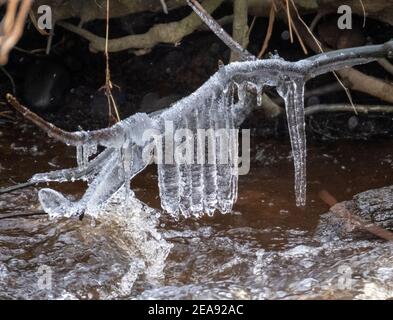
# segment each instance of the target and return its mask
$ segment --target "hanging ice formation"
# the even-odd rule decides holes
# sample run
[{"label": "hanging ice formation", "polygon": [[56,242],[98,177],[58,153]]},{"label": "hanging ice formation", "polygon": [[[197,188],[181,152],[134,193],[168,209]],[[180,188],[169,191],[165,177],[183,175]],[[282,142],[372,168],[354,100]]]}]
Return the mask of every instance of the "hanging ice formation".
[{"label": "hanging ice formation", "polygon": [[[252,92],[257,94],[257,103],[261,104],[263,88],[267,86],[277,88],[285,103],[295,171],[295,185],[296,205],[301,206],[305,205],[306,197],[306,147],[303,86],[308,79],[333,70],[374,61],[392,50],[392,44],[388,44],[343,50],[318,55],[296,62],[288,62],[278,58],[263,60],[236,62],[223,67],[195,92],[166,109],[149,115],[138,113],[118,123],[110,128],[89,132],[82,131],[72,133],[63,131],[46,122],[18,103],[12,96],[8,96],[9,102],[25,116],[59,140],[77,147],[77,168],[34,175],[29,182],[36,183],[52,181],[64,182],[80,179],[87,181],[89,186],[86,192],[80,200],[72,201],[52,189],[40,189],[39,198],[44,210],[52,216],[73,216],[85,213],[95,215],[100,212],[100,208],[116,191],[125,186],[129,197],[134,196],[130,186],[130,180],[147,166],[148,162],[144,157],[144,151],[149,142],[143,137],[148,129],[163,134],[166,126],[169,122],[173,127],[173,131],[188,129],[188,136],[199,137],[199,129],[223,129],[230,133],[227,137],[228,152],[225,157],[226,162],[221,159],[219,138],[215,137],[210,148],[210,161],[197,162],[198,154],[192,153],[188,162],[164,162],[158,164],[159,185],[162,208],[175,217],[182,213],[186,218],[191,215],[199,216],[204,213],[211,214],[216,210],[226,213],[230,211],[237,197],[237,129],[251,110]],[[199,139],[176,139],[176,133],[170,133],[173,143],[156,144],[156,152],[166,154],[168,148],[196,149]],[[106,147],[104,151],[92,158],[97,152],[97,146]],[[207,150],[203,145],[200,150]]]}]

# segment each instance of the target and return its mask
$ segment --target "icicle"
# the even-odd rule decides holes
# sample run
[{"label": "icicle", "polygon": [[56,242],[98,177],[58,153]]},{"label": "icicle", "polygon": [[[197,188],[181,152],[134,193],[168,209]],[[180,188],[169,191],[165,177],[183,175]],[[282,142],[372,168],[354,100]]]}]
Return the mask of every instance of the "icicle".
[{"label": "icicle", "polygon": [[203,146],[203,142],[199,141],[198,136],[198,130],[201,124],[200,121],[200,113],[198,107],[191,116],[193,117],[193,145],[194,151],[193,158],[193,162],[194,163],[190,164],[191,168],[192,190],[192,201],[191,210],[196,217],[200,217],[204,213],[203,200],[204,196],[203,191],[203,183],[204,185],[202,166],[198,161],[198,152]]},{"label": "icicle", "polygon": [[[232,92],[229,92],[220,99],[216,108],[216,130],[220,130],[221,133],[217,140],[217,154],[219,154],[217,169],[217,201],[219,210],[223,213],[229,213],[232,209],[234,197],[233,190],[233,178],[238,179],[232,175],[232,166],[230,156],[233,140],[231,137],[231,126],[233,123],[231,117],[232,112],[231,108],[234,102]],[[246,92],[246,84],[243,84],[241,91],[243,96],[242,101],[244,104]]]},{"label": "icicle", "polygon": [[262,106],[263,94],[263,86],[258,86],[257,89],[257,106],[260,107]]},{"label": "icicle", "polygon": [[81,167],[86,167],[89,161],[89,158],[93,155],[97,153],[97,145],[95,144],[84,144],[86,145],[81,145],[76,147],[76,151],[77,161],[78,167],[83,168]]},{"label": "icicle", "polygon": [[123,171],[124,178],[125,192],[126,201],[130,200],[131,196],[131,192],[130,183],[132,172],[131,173],[132,165],[132,158],[133,148],[129,146],[129,143],[126,143],[121,149],[121,155]]},{"label": "icicle", "polygon": [[162,208],[176,219],[178,219],[179,211],[179,196],[180,198],[179,183],[180,175],[179,168],[174,161],[173,155],[174,157],[174,131],[173,122],[169,122],[164,125],[162,123],[163,131],[165,130],[165,136],[161,146],[156,146],[159,148],[161,147],[163,156],[162,163],[158,163],[157,165],[159,188],[161,203]]},{"label": "icicle", "polygon": [[285,103],[289,131],[292,149],[295,173],[295,184],[296,206],[304,206],[306,203],[306,140],[305,127],[304,104],[304,84],[303,80],[299,80],[290,80],[285,82],[279,87],[277,89],[279,93],[284,99]]},{"label": "icicle", "polygon": [[[179,194],[180,194],[179,205],[181,211],[184,217],[190,217],[192,210],[192,181],[191,164],[187,161],[190,159],[183,159],[184,163],[177,163],[179,170],[180,175],[179,185],[180,189]],[[176,144],[175,150],[180,146],[185,144],[186,152],[189,152],[190,147],[193,153],[193,145],[190,144],[190,139],[191,137],[187,135],[184,141],[178,141]],[[178,130],[184,129],[188,131],[190,128],[190,124],[191,119],[183,118],[180,124],[184,124],[184,128],[178,128]]]},{"label": "icicle", "polygon": [[76,152],[77,164],[79,168],[83,167],[83,147],[82,145],[78,145],[76,148]]},{"label": "icicle", "polygon": [[246,100],[247,88],[247,83],[245,82],[243,82],[237,86],[237,88],[239,104],[244,104],[245,100]]},{"label": "icicle", "polygon": [[[201,114],[201,118],[200,122],[205,130],[206,136],[204,143],[205,145],[205,163],[203,167],[203,178],[204,182],[203,189],[203,198],[204,210],[209,216],[213,215],[217,207],[217,172],[216,141],[214,128],[215,114],[215,107],[216,98],[214,94],[212,97],[206,114]],[[208,144],[206,146],[206,139]]]}]

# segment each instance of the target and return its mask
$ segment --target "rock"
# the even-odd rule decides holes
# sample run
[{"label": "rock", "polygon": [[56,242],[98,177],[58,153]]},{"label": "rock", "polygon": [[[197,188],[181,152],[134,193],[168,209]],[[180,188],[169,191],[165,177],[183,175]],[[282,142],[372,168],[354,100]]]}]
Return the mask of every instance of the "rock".
[{"label": "rock", "polygon": [[393,186],[390,186],[381,188],[369,190],[356,195],[352,198],[355,206],[356,212],[361,218],[366,219],[386,229],[393,230]]},{"label": "rock", "polygon": [[70,85],[70,76],[68,71],[62,64],[46,59],[42,59],[40,60],[36,60],[31,67],[27,70],[24,82],[22,95],[24,100],[28,106],[36,110],[43,111],[59,107],[63,104],[64,100],[65,94]]},{"label": "rock", "polygon": [[[357,216],[378,226],[388,230],[393,230],[393,186],[383,187],[383,188],[368,190],[354,196],[352,200],[341,202],[340,205],[344,206],[348,211]],[[345,238],[349,237],[356,238],[376,238],[372,234],[364,230],[354,226],[349,220],[340,217],[330,210],[329,212],[321,216],[321,220],[315,234],[318,237],[322,237],[329,240],[336,238]]]}]

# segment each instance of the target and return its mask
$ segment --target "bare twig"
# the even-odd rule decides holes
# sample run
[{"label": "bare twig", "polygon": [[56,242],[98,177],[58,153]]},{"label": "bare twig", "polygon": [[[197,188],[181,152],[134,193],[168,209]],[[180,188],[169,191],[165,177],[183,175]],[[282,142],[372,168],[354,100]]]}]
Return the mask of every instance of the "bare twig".
[{"label": "bare twig", "polygon": [[167,14],[168,14],[168,8],[166,4],[165,0],[160,0],[163,10],[164,13]]},{"label": "bare twig", "polygon": [[[113,85],[111,81],[111,77],[109,59],[108,45],[109,37],[109,13],[110,9],[109,0],[106,0],[106,13],[107,11],[106,21],[105,54],[106,63],[105,86],[105,93],[107,98],[108,106],[109,120],[109,124],[112,124],[114,122],[118,122],[120,121],[120,117],[116,103],[114,98],[112,92]],[[112,110],[114,110],[115,114],[116,117],[113,117]]]},{"label": "bare twig", "polygon": [[285,0],[286,11],[288,23],[290,38],[290,42],[293,43],[292,24],[293,25],[290,12],[289,1],[287,0]]},{"label": "bare twig", "polygon": [[[248,25],[248,0],[235,0],[233,4],[233,8],[234,16],[232,36],[233,40],[239,44],[244,50],[247,46],[248,41],[247,37]],[[232,51],[230,59],[231,62],[240,60],[243,54],[243,52],[240,53],[236,51]]]},{"label": "bare twig", "polygon": [[[318,104],[305,108],[305,115],[308,116],[318,113],[325,112],[352,112],[353,110],[352,106],[348,104]],[[358,113],[362,113],[366,114],[371,113],[393,113],[393,106],[389,105],[357,105],[356,107]]]},{"label": "bare twig", "polygon": [[18,11],[18,5],[20,0],[9,0],[7,6],[7,10],[4,18],[2,22],[3,28],[2,29],[3,34],[0,35],[0,64],[3,65],[8,62],[8,56],[10,51],[19,40],[22,35],[26,19],[32,5],[33,0],[22,0]]},{"label": "bare twig", "polygon": [[194,11],[210,28],[232,51],[237,53],[242,60],[256,60],[256,57],[250,53],[245,49],[230,36],[211,16],[200,4],[197,0],[187,0],[187,2]]},{"label": "bare twig", "polygon": [[276,10],[275,5],[273,0],[272,2],[269,14],[269,20],[265,38],[261,49],[258,55],[259,60],[261,57],[262,59],[262,57],[266,50],[268,46],[272,33],[275,19],[276,15]]},{"label": "bare twig", "polygon": [[11,84],[13,94],[15,95],[16,93],[16,86],[13,78],[9,72],[2,66],[0,66],[0,70],[4,73],[9,80]]},{"label": "bare twig", "polygon": [[32,186],[36,184],[35,183],[29,182],[24,182],[26,183],[22,183],[14,185],[9,187],[3,188],[0,189],[0,195],[3,194],[9,193],[14,191],[24,189]]},{"label": "bare twig", "polygon": [[378,60],[378,63],[388,72],[392,75],[393,75],[393,64],[386,59],[382,59]]},{"label": "bare twig", "polygon": [[330,211],[342,218],[346,220],[351,224],[367,231],[378,237],[388,241],[393,241],[393,232],[389,231],[370,222],[363,219],[356,215],[352,213],[342,204],[337,202],[337,201],[328,191],[324,190],[319,193],[319,197],[326,203],[331,207]]},{"label": "bare twig", "polygon": [[11,219],[20,218],[24,218],[28,217],[37,216],[47,215],[48,214],[43,211],[39,211],[35,212],[28,213],[12,214],[8,214],[0,215],[0,220]]},{"label": "bare twig", "polygon": [[369,94],[380,99],[388,102],[393,104],[393,84],[383,80],[363,73],[357,70],[352,68],[338,70],[337,72],[349,87],[354,90]]},{"label": "bare twig", "polygon": [[308,98],[314,96],[319,96],[328,94],[339,91],[343,90],[342,86],[339,83],[333,82],[314,89],[306,90],[305,94],[305,98]]},{"label": "bare twig", "polygon": [[366,22],[366,12],[364,4],[362,0],[359,0],[362,8],[363,16],[363,28],[365,28]]},{"label": "bare twig", "polygon": [[87,132],[83,131],[73,132],[69,132],[61,129],[48,122],[24,106],[20,104],[18,100],[13,96],[11,94],[7,94],[6,98],[10,105],[23,115],[27,119],[36,125],[45,132],[51,137],[68,145],[76,146],[85,144],[89,142],[98,144],[111,146],[113,139],[113,135],[120,135],[123,133],[123,129],[119,126],[115,125],[109,128]]}]

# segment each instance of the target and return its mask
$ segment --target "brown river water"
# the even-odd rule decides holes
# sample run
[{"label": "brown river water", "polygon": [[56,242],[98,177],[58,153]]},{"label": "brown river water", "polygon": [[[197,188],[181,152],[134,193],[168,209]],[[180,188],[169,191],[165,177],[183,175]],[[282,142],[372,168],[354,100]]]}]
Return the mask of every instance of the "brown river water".
[{"label": "brown river water", "polygon": [[[393,297],[393,246],[379,240],[324,239],[313,235],[322,215],[329,207],[319,199],[318,192],[325,188],[340,201],[351,199],[354,194],[370,189],[393,184],[393,154],[392,141],[340,141],[332,143],[310,143],[308,147],[308,199],[306,208],[300,209],[294,205],[293,182],[293,171],[289,142],[276,140],[252,140],[252,149],[256,152],[250,174],[240,177],[238,201],[232,214],[175,221],[169,216],[147,208],[136,202],[121,210],[115,198],[108,206],[103,214],[95,221],[88,217],[80,221],[76,219],[62,219],[50,220],[44,215],[3,219],[6,215],[33,213],[40,210],[36,195],[38,189],[33,187],[0,196],[0,298],[77,299],[196,299],[200,298],[239,299],[368,299]],[[55,142],[30,125],[18,124],[0,127],[0,188],[25,181],[35,173],[75,166],[75,150]],[[138,198],[152,207],[159,208],[155,166],[135,179],[132,184]],[[52,184],[55,189],[77,197],[81,195],[85,187],[82,183]]]}]

